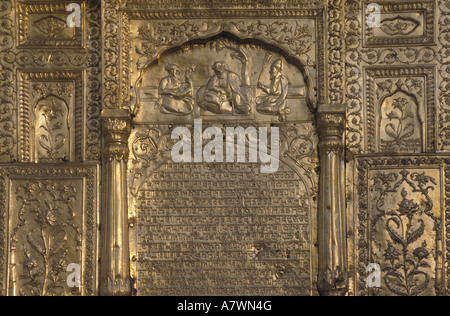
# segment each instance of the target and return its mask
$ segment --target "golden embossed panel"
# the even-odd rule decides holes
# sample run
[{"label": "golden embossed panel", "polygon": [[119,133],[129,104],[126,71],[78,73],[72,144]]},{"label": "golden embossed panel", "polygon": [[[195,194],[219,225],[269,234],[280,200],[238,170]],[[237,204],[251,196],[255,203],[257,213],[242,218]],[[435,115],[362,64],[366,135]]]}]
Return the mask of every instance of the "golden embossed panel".
[{"label": "golden embossed panel", "polygon": [[129,178],[130,190],[129,198],[132,214],[131,243],[133,262],[133,275],[136,279],[137,295],[316,295],[314,261],[316,257],[314,246],[316,222],[313,216],[317,197],[317,176],[314,170],[317,163],[315,148],[317,142],[314,130],[309,123],[302,126],[282,126],[281,164],[278,171],[272,174],[261,174],[260,164],[244,163],[173,163],[170,157],[170,130],[159,127],[141,126],[132,133],[130,147],[131,153],[129,167],[131,174]]},{"label": "golden embossed panel", "polygon": [[[276,0],[0,0],[0,236],[0,282],[3,295],[63,295],[130,294],[130,283],[138,295],[184,294],[359,295],[448,295],[447,214],[449,187],[450,111],[449,0],[323,0]],[[170,133],[179,125],[194,133],[197,119],[202,119],[204,128],[215,126],[224,133],[229,126],[280,128],[280,167],[276,174],[260,174],[259,163],[173,163],[169,153],[174,144]],[[68,288],[63,280],[67,263],[81,263],[82,288]],[[367,265],[381,265],[382,288],[368,288]],[[368,7],[374,2],[380,5],[380,25],[373,28]],[[80,6],[79,26],[66,23],[74,3]],[[102,247],[97,242],[97,228],[102,206]],[[103,184],[103,203],[98,196],[99,182]],[[97,273],[98,258],[103,272]],[[103,172],[97,173],[101,159]],[[340,141],[345,129],[345,143]]]},{"label": "golden embossed panel", "polygon": [[[64,27],[74,34],[71,40],[64,31],[58,33],[56,20],[66,20],[70,12],[66,11],[67,7],[72,2],[19,2],[1,1],[2,11],[0,24],[2,40],[0,64],[1,68],[1,99],[3,108],[0,121],[1,135],[0,161],[7,162],[14,161],[37,162],[39,154],[44,153],[44,161],[49,159],[46,148],[40,151],[34,150],[32,128],[35,124],[33,110],[39,100],[52,95],[47,101],[52,105],[52,97],[56,107],[69,108],[63,116],[67,116],[67,130],[59,132],[59,143],[65,138],[64,145],[49,160],[86,161],[100,160],[100,97],[101,89],[100,40],[101,36],[99,4],[80,2],[80,14],[82,22],[80,27]],[[49,24],[49,28],[43,26],[40,32],[34,24],[39,21]],[[37,105],[41,110],[45,106],[41,103]],[[46,36],[42,31],[49,32]],[[35,21],[30,27],[31,20]]]},{"label": "golden embossed panel", "polygon": [[[448,166],[450,161],[448,157],[420,156],[422,157],[402,157],[358,158],[357,179],[356,190],[358,194],[356,203],[357,211],[355,215],[357,255],[356,264],[357,269],[356,294],[412,296],[424,295],[429,296],[445,294],[448,280],[448,272],[446,268],[448,264],[447,252],[448,244],[446,229],[447,214],[449,173]],[[368,279],[372,270],[366,268],[371,264],[378,264],[381,269],[381,288],[370,288]]]},{"label": "golden embossed panel", "polygon": [[[387,46],[399,46],[415,44],[426,45],[431,45],[435,44],[435,5],[434,1],[422,2],[406,2],[396,3],[392,2],[380,3],[380,12],[381,14],[379,27],[369,27],[365,17],[363,26],[364,34],[364,42],[366,47]],[[363,8],[367,9],[368,5],[374,2],[365,2]]]},{"label": "golden embossed panel", "polygon": [[[279,120],[296,121],[314,120],[314,116],[308,109],[313,108],[310,88],[313,81],[301,63],[291,64],[279,53],[264,49],[261,42],[257,44],[247,44],[244,42],[220,37],[203,44],[184,45],[182,49],[174,53],[160,58],[157,64],[153,63],[146,67],[136,84],[137,106],[135,123],[172,123],[176,121],[180,123],[191,123],[195,117],[210,121],[230,121],[255,120],[260,121],[269,120],[275,122]],[[215,74],[212,68],[217,61],[223,62],[227,70],[241,82],[243,93],[247,98],[246,103],[252,108],[247,112],[237,109],[233,109],[229,111],[225,108],[216,110],[201,100],[201,89],[205,89]],[[184,104],[171,103],[165,92],[177,85],[181,85],[183,80],[183,74],[189,74],[189,88],[178,92],[185,95]],[[278,63],[282,69],[282,82],[280,88],[275,88],[270,76],[271,67]],[[269,99],[274,101],[279,97],[285,99],[285,106],[279,105],[280,110],[273,110],[263,104],[270,104]],[[308,25],[303,26],[297,25],[299,37],[307,41],[313,37],[308,34],[309,29]],[[171,72],[176,70],[180,79],[175,79]],[[264,24],[265,29],[271,27]],[[276,45],[271,48],[276,50]],[[225,114],[219,116],[215,114]]]},{"label": "golden embossed panel", "polygon": [[44,162],[82,161],[84,157],[82,148],[83,144],[83,127],[82,123],[85,116],[83,86],[84,82],[84,71],[36,72],[24,72],[19,72],[20,106],[20,129],[19,133],[21,162]]},{"label": "golden embossed panel", "polygon": [[[428,143],[421,152],[448,151],[448,122],[446,118],[448,110],[448,39],[445,35],[448,31],[449,7],[445,2],[381,2],[381,20],[390,19],[389,25],[401,32],[408,29],[410,24],[416,20],[421,25],[409,35],[386,35],[373,36],[374,29],[367,26],[367,19],[369,14],[366,10],[369,3],[358,0],[347,0],[345,16],[347,35],[346,59],[347,101],[347,146],[349,150],[359,153],[380,151],[376,139],[378,112],[380,98],[398,88],[399,78],[409,78],[426,76],[426,85],[417,89],[409,85],[403,85],[403,89],[414,96],[418,100],[411,102],[426,107],[420,111],[431,111],[436,114],[425,114],[422,124],[431,124],[431,128],[427,128],[428,135],[424,135],[424,140]],[[429,145],[433,144],[434,133],[436,133],[435,147]],[[405,148],[399,152],[412,152]],[[416,34],[420,28],[422,35]]]},{"label": "golden embossed panel", "polygon": [[[270,68],[276,60],[281,59],[285,80],[289,86],[288,99],[290,103],[296,103],[295,99],[301,99],[301,105],[296,106],[291,117],[306,119],[299,113],[307,115],[306,107],[314,110],[317,106],[317,100],[324,97],[324,89],[317,88],[324,82],[324,60],[318,58],[319,51],[324,47],[323,37],[317,35],[323,29],[323,11],[315,9],[309,10],[285,10],[280,13],[286,15],[285,22],[274,18],[275,11],[259,12],[250,19],[253,12],[247,12],[250,16],[237,19],[228,19],[235,13],[232,9],[220,12],[222,20],[216,18],[213,12],[208,12],[212,17],[201,20],[195,19],[189,20],[185,13],[165,19],[156,12],[127,10],[123,17],[127,22],[124,26],[123,34],[127,53],[123,55],[125,62],[129,62],[131,67],[127,69],[126,81],[131,78],[130,95],[123,93],[124,102],[129,102],[138,122],[149,122],[148,116],[162,122],[168,122],[165,116],[161,116],[148,105],[158,99],[158,88],[163,78],[167,76],[166,67],[172,64],[179,66],[182,73],[189,71],[193,90],[192,97],[196,99],[198,89],[206,85],[213,74],[212,68],[215,62],[222,61],[227,69],[238,75],[242,85],[248,89],[249,98],[256,98],[260,92],[257,84],[269,85]],[[204,16],[199,12],[193,12],[200,18]],[[193,111],[187,110],[180,113],[189,114]],[[139,113],[142,107],[144,112]],[[248,119],[254,119],[253,115]]]},{"label": "golden embossed panel", "polygon": [[[98,191],[97,180],[98,170],[97,166],[68,165],[67,167],[49,167],[29,165],[15,167],[2,165],[0,169],[0,186],[3,242],[2,243],[2,265],[9,267],[1,276],[2,292],[8,295],[44,296],[77,295],[97,295],[97,263],[98,241],[97,236],[98,218]],[[77,264],[80,268],[80,287],[68,287],[69,274],[66,268],[71,264]]]},{"label": "golden embossed panel", "polygon": [[[121,56],[131,65],[127,70],[127,79],[131,78],[129,93],[122,93],[121,98],[129,103],[134,114],[132,131],[129,144],[130,153],[128,185],[132,227],[130,232],[132,265],[132,274],[135,279],[135,289],[138,295],[307,295],[316,294],[314,262],[318,256],[314,248],[316,220],[312,214],[317,198],[317,135],[313,121],[318,98],[324,98],[324,90],[318,88],[323,82],[324,60],[318,58],[325,41],[316,31],[323,29],[323,11],[313,6],[310,10],[252,11],[245,13],[230,9],[212,11],[204,10],[163,15],[158,11],[148,10],[145,3],[131,3],[125,8],[123,33],[132,38],[124,41],[127,53]],[[197,119],[202,119],[204,128],[216,126],[225,134],[227,127],[280,127],[280,169],[272,175],[261,174],[257,163],[187,163],[174,163],[169,153],[174,143],[170,136],[174,128],[181,125],[193,131]],[[280,21],[278,14],[287,17]]]},{"label": "golden embossed panel", "polygon": [[77,3],[80,7],[80,17],[86,17],[84,2],[66,1],[53,2],[41,1],[39,2],[20,2],[18,5],[18,22],[19,26],[18,31],[19,47],[37,47],[37,46],[50,48],[56,46],[70,48],[83,48],[85,44],[85,39],[82,32],[84,30],[80,27],[70,27],[67,23],[68,16],[73,12],[66,9],[70,3]]},{"label": "golden embossed panel", "polygon": [[411,153],[432,152],[436,151],[436,141],[437,137],[436,128],[436,99],[435,95],[436,83],[436,70],[434,66],[422,66],[414,68],[399,67],[380,67],[374,68],[370,67],[366,68],[367,78],[366,88],[367,94],[367,104],[366,117],[368,124],[367,130],[369,151],[373,152],[396,153]]}]

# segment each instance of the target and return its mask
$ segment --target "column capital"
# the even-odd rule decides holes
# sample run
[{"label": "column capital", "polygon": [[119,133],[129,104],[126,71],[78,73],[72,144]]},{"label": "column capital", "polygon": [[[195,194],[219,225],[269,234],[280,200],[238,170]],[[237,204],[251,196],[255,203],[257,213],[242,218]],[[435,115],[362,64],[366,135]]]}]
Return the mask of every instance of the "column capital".
[{"label": "column capital", "polygon": [[316,119],[317,119],[317,125],[320,142],[319,143],[319,153],[325,155],[329,153],[340,154],[344,151],[344,144],[342,140],[346,122],[345,106],[340,104],[332,106],[328,105],[319,106]]},{"label": "column capital", "polygon": [[131,131],[131,118],[127,110],[102,110],[102,128],[104,140],[104,148],[103,152],[105,159],[110,161],[114,160],[127,162],[129,156],[128,141]]},{"label": "column capital", "polygon": [[319,106],[317,113],[317,123],[319,135],[324,136],[328,135],[329,131],[334,132],[333,134],[339,133],[342,134],[345,129],[345,117],[346,113],[345,110],[345,106],[341,104],[332,106],[328,105],[323,105]]}]

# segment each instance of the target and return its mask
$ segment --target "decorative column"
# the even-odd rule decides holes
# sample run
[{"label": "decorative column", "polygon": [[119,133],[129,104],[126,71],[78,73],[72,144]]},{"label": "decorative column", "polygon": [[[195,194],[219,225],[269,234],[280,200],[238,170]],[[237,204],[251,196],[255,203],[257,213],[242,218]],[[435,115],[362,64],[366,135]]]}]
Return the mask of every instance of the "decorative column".
[{"label": "decorative column", "polygon": [[104,148],[103,153],[102,201],[101,242],[101,265],[100,294],[106,296],[122,296],[131,295],[130,269],[128,223],[127,182],[127,160],[129,155],[128,140],[131,130],[131,122],[128,111],[116,109],[118,110],[103,110],[102,115],[103,144]]},{"label": "decorative column", "polygon": [[319,135],[319,147],[320,163],[318,231],[319,253],[318,278],[318,289],[320,294],[324,296],[344,296],[348,290],[348,265],[346,231],[345,175],[345,169],[343,135],[345,128],[345,109],[343,105],[320,106],[317,115],[317,124]]}]

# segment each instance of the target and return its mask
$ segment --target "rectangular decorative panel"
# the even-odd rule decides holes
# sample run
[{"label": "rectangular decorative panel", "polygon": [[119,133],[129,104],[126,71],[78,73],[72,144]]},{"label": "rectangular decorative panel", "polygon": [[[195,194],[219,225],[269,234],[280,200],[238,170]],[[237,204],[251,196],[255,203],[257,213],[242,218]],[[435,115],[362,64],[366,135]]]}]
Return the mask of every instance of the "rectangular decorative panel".
[{"label": "rectangular decorative panel", "polygon": [[20,126],[19,133],[20,159],[24,162],[47,162],[82,161],[84,157],[83,150],[84,129],[83,122],[85,118],[84,95],[83,83],[85,83],[83,71],[26,72],[22,70],[19,74]]},{"label": "rectangular decorative panel", "polygon": [[[390,46],[427,45],[431,45],[435,44],[435,5],[434,1],[428,1],[426,2],[376,2],[380,7],[381,14],[380,27],[370,27],[367,22],[368,16],[364,19],[363,27],[364,35],[364,46],[369,47]],[[367,12],[367,7],[374,2],[366,2],[363,7]]]},{"label": "rectangular decorative panel", "polygon": [[[317,204],[318,135],[314,121],[318,102],[326,98],[324,47],[325,15],[320,3],[287,2],[278,10],[277,4],[269,3],[242,11],[243,4],[230,1],[214,4],[217,9],[212,10],[201,1],[190,3],[192,11],[180,10],[175,3],[164,3],[167,13],[150,1],[134,2],[129,0],[122,8],[120,38],[124,46],[120,54],[123,65],[121,94],[114,71],[106,71],[113,68],[117,47],[111,44],[114,14],[105,18],[105,107],[112,107],[116,98],[125,106],[129,104],[134,116],[129,144],[130,154],[128,165],[128,197],[132,227],[130,231],[130,245],[132,256],[132,274],[137,295],[316,295],[317,252],[314,246],[318,220],[313,214]],[[280,128],[280,167],[272,174],[260,173],[261,162],[250,162],[247,155],[245,162],[198,162],[175,163],[171,156],[171,149],[175,142],[170,137],[176,126],[190,131],[197,130],[200,119],[205,129],[209,127],[225,135],[227,128]],[[107,6],[104,13],[112,13]],[[222,135],[215,140],[221,142]]]},{"label": "rectangular decorative panel", "polygon": [[[356,227],[356,294],[412,296],[425,295],[443,295],[447,293],[448,285],[448,259],[447,255],[448,243],[447,234],[450,174],[450,157],[421,156],[413,157],[362,157],[357,158],[358,167],[356,171],[357,181],[355,192],[358,196],[356,203],[355,223]],[[368,287],[373,265],[378,265],[381,273],[381,288]]]},{"label": "rectangular decorative panel", "polygon": [[[446,36],[448,29],[449,5],[444,1],[391,1],[373,2],[380,5],[381,12],[381,27],[370,28],[367,23],[371,15],[377,13],[366,10],[372,2],[357,0],[347,0],[345,22],[346,28],[346,66],[347,102],[347,149],[357,153],[368,153],[383,152],[376,142],[378,126],[372,120],[381,104],[374,104],[379,101],[383,102],[386,96],[398,89],[398,84],[405,83],[401,89],[410,93],[408,103],[418,104],[423,115],[423,124],[436,124],[425,130],[427,135],[423,136],[422,152],[448,151],[449,136],[448,103],[448,54],[449,42]],[[418,153],[416,127],[414,132],[407,138],[416,140],[410,142],[400,150],[398,146],[396,152]],[[393,104],[393,99],[388,98],[384,105],[387,110],[387,104]],[[405,77],[409,77],[408,81],[415,84],[406,84]],[[437,135],[433,146],[432,135]],[[389,149],[389,144],[385,142],[384,149]],[[384,139],[391,138],[385,132]],[[390,123],[399,126],[394,120]],[[364,116],[367,109],[368,117]],[[408,124],[406,119],[403,126]],[[410,134],[411,130],[403,134]]]},{"label": "rectangular decorative panel", "polygon": [[436,68],[432,66],[406,67],[393,66],[385,67],[366,67],[366,97],[367,111],[366,115],[368,144],[368,151],[375,152],[394,153],[398,152],[405,153],[413,153],[432,152],[436,151],[437,135],[437,129],[436,98],[435,94],[436,86]]},{"label": "rectangular decorative panel", "polygon": [[313,215],[317,197],[317,177],[313,169],[317,159],[316,153],[317,137],[311,124],[305,122],[303,126],[282,128],[282,160],[278,171],[272,174],[261,174],[259,163],[175,163],[170,159],[171,129],[166,126],[140,126],[132,133],[130,147],[129,204],[133,223],[130,232],[130,244],[132,255],[132,268],[137,295],[311,295],[317,293],[315,282],[315,267],[316,253],[314,247],[316,220]]},{"label": "rectangular decorative panel", "polygon": [[85,42],[81,20],[79,27],[72,27],[67,24],[67,18],[74,12],[68,9],[69,4],[74,3],[78,4],[80,8],[80,17],[84,19],[85,15],[85,4],[82,2],[71,1],[47,2],[48,1],[30,2],[20,2],[18,6],[18,42],[20,47],[37,47],[35,46],[50,48],[58,47],[63,48],[84,48]]},{"label": "rectangular decorative panel", "polygon": [[[2,165],[0,169],[0,216],[2,237],[1,242],[1,266],[6,267],[0,277],[3,294],[9,295],[46,296],[75,295],[97,295],[97,263],[98,241],[97,237],[98,221],[98,188],[97,183],[98,167],[94,165],[41,166],[31,165],[12,166]],[[67,269],[75,265],[79,267],[80,287],[69,287],[68,280],[71,276]]]}]

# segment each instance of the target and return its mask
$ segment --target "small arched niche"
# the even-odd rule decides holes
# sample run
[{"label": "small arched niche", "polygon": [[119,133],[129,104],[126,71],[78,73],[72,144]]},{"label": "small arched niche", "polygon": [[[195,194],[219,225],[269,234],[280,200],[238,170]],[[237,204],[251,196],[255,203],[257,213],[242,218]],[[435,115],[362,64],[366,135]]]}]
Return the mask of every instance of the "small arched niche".
[{"label": "small arched niche", "polygon": [[32,134],[34,138],[32,142],[33,147],[34,159],[37,162],[46,162],[65,161],[70,159],[70,155],[71,143],[69,117],[70,113],[69,106],[65,100],[54,95],[50,95],[37,101],[34,107],[33,113],[34,119],[34,130]]},{"label": "small arched niche", "polygon": [[379,130],[378,129],[379,141],[379,151],[390,153],[400,152],[409,153],[421,153],[424,149],[424,137],[425,133],[424,124],[424,114],[416,97],[408,92],[402,90],[398,90],[387,96],[380,101]]}]

